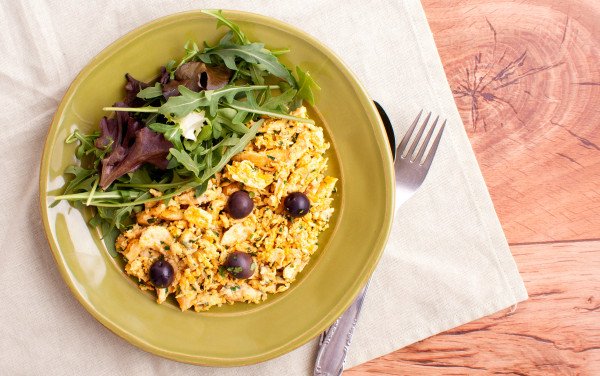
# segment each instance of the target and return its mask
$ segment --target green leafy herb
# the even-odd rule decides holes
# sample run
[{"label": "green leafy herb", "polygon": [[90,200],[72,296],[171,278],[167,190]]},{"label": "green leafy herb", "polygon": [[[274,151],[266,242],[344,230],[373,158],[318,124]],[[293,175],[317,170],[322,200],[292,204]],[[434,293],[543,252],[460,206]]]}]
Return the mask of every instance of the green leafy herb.
[{"label": "green leafy herb", "polygon": [[246,44],[251,43],[246,37],[239,27],[239,26],[225,18],[222,13],[222,10],[202,10],[201,12],[212,16],[218,19],[217,28],[223,25],[231,29],[233,33],[237,38],[237,42],[242,44]]},{"label": "green leafy herb", "polygon": [[240,266],[235,266],[237,267],[227,267],[226,270],[231,273],[234,274],[238,274],[242,272],[243,270],[244,269]]},{"label": "green leafy herb", "polygon": [[269,50],[265,48],[263,43],[252,43],[243,45],[229,42],[230,41],[221,41],[218,46],[207,50],[198,56],[200,60],[206,63],[212,63],[211,56],[218,56],[229,69],[238,70],[239,66],[238,64],[240,60],[256,66],[256,67],[284,80],[291,85],[294,84],[294,80],[288,69],[284,65],[280,63],[276,56],[272,54]]},{"label": "green leafy herb", "polygon": [[167,140],[171,141],[176,148],[181,150],[183,148],[181,139],[182,135],[181,129],[177,125],[173,124],[168,124],[160,123],[156,122],[148,125],[149,128],[158,133],[162,133]]},{"label": "green leafy herb", "polygon": [[231,147],[227,151],[222,157],[220,161],[210,170],[209,175],[210,176],[223,169],[225,166],[233,156],[241,152],[246,146],[254,137],[256,133],[264,121],[265,120],[261,119],[253,124],[249,130],[240,140],[236,145]]},{"label": "green leafy herb", "polygon": [[239,111],[244,111],[264,115],[271,117],[284,119],[296,121],[305,123],[314,124],[314,121],[311,119],[302,118],[290,115],[278,113],[276,112],[264,109],[257,105],[248,102],[235,101],[226,105]]},{"label": "green leafy herb", "polygon": [[262,107],[267,109],[276,111],[285,112],[285,113],[289,112],[290,103],[296,98],[298,91],[292,88],[290,88],[281,94],[277,96],[273,96],[266,100],[262,105]]},{"label": "green leafy herb", "polygon": [[144,89],[140,91],[137,95],[138,98],[147,99],[151,99],[155,98],[160,97],[163,95],[162,89],[162,85],[161,84],[157,82],[155,85]]},{"label": "green leafy herb", "polygon": [[304,72],[301,68],[297,66],[296,71],[298,78],[297,82],[298,90],[295,98],[307,100],[311,105],[315,105],[313,90],[320,90],[320,88],[313,79],[308,72]]},{"label": "green leafy herb", "polygon": [[208,107],[211,116],[215,116],[220,103],[219,102],[223,97],[227,103],[231,103],[236,95],[240,93],[255,90],[262,90],[279,88],[276,86],[255,85],[251,86],[227,86],[221,89],[195,92],[183,86],[179,86],[180,96],[170,97],[168,101],[158,109],[155,110],[168,117],[182,117],[201,107]]},{"label": "green leafy herb", "polygon": [[195,177],[199,175],[199,169],[197,164],[189,155],[189,154],[182,150],[178,150],[174,148],[169,149],[170,154],[174,156],[177,161],[183,165],[186,169],[194,173]]}]

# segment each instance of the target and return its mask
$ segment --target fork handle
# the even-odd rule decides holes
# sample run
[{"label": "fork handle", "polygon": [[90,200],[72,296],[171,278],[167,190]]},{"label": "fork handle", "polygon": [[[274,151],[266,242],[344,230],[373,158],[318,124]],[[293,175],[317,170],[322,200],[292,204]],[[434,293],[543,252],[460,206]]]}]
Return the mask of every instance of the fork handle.
[{"label": "fork handle", "polygon": [[[363,302],[369,285],[369,280],[350,307],[325,331],[321,335],[314,371],[314,376],[337,376],[342,374],[347,353]],[[390,120],[382,106],[377,101],[373,101],[378,111],[386,131],[392,154],[394,158],[396,148],[393,128]]]},{"label": "fork handle", "polygon": [[364,299],[369,283],[367,283],[350,307],[321,335],[314,371],[314,376],[338,376],[342,374],[345,361],[348,350],[352,337],[363,303]]}]

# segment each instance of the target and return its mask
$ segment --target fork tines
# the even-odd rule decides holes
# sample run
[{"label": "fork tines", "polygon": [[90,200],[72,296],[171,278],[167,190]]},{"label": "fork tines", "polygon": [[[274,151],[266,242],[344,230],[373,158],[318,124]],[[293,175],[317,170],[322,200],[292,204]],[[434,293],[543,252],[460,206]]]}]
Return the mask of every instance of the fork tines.
[{"label": "fork tines", "polygon": [[[441,138],[443,132],[446,124],[446,119],[442,124],[432,144],[428,145],[436,128],[439,120],[439,116],[437,116],[431,125],[424,139],[422,137],[427,127],[431,117],[431,112],[428,113],[423,122],[416,135],[413,137],[414,132],[424,110],[421,110],[406,133],[398,147],[396,153],[397,156],[403,159],[408,159],[411,163],[416,162],[420,165],[430,165]],[[407,148],[411,139],[413,139],[411,146]]]}]

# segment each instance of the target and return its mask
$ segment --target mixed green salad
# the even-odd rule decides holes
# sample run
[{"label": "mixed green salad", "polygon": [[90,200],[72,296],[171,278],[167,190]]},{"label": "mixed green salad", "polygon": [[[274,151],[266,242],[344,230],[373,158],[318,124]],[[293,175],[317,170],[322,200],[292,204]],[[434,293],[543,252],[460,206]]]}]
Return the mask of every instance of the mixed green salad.
[{"label": "mixed green salad", "polygon": [[[269,117],[313,122],[307,119],[299,119],[289,115],[290,111],[301,105],[304,100],[314,105],[313,91],[319,88],[308,73],[296,67],[294,73],[280,62],[277,57],[289,51],[285,49],[269,50],[262,43],[250,41],[237,25],[224,17],[221,11],[202,11],[217,19],[217,27],[225,26],[229,29],[215,46],[204,43],[202,48],[190,41],[184,46],[185,54],[179,61],[171,60],[161,68],[157,78],[150,82],[142,82],[126,74],[125,99],[103,110],[114,112],[114,116],[101,118],[98,131],[88,134],[76,130],[66,139],[66,143],[78,143],[75,154],[78,161],[64,171],[70,177],[64,188],[63,194],[55,197],[55,204],[62,200],[69,201],[78,207],[95,207],[90,225],[99,227],[108,250],[115,256],[114,241],[119,232],[131,225],[132,214],[142,209],[144,203],[168,199],[192,188],[198,196],[203,193],[210,178],[224,167],[234,155],[242,151],[257,133],[265,116]],[[149,189],[160,191],[163,195],[154,198]]]}]

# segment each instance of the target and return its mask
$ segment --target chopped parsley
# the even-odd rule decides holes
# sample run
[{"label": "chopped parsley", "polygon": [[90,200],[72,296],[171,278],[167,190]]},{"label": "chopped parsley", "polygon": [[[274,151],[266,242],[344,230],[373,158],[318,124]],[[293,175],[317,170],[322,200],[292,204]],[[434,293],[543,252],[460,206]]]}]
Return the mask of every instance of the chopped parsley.
[{"label": "chopped parsley", "polygon": [[238,274],[242,272],[243,270],[244,269],[240,266],[233,267],[229,266],[231,267],[226,267],[226,270],[231,273],[234,274]]},{"label": "chopped parsley", "polygon": [[277,158],[273,157],[275,156],[267,155],[268,158],[272,160],[275,160]]}]

